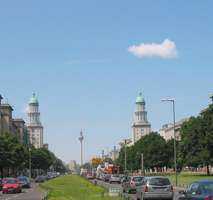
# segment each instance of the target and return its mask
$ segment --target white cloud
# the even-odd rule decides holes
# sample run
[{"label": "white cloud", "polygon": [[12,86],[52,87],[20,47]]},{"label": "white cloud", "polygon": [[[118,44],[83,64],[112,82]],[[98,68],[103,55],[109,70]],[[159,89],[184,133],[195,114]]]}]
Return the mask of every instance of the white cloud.
[{"label": "white cloud", "polygon": [[169,59],[176,58],[178,54],[176,47],[175,42],[172,41],[168,39],[166,39],[161,43],[146,43],[148,44],[143,43],[136,45],[130,46],[128,49],[129,52],[140,58],[144,58],[149,57],[147,58],[155,57],[159,57],[165,59]]}]

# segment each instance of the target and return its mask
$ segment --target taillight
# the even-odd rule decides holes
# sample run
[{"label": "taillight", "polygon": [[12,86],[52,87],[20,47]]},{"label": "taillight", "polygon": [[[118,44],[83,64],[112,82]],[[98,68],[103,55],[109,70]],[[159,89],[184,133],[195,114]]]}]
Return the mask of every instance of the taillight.
[{"label": "taillight", "polygon": [[171,186],[171,190],[173,193],[174,189],[173,186]]},{"label": "taillight", "polygon": [[145,186],[144,192],[148,192],[148,186]]},{"label": "taillight", "polygon": [[135,183],[132,181],[129,183],[133,186],[135,186]]},{"label": "taillight", "polygon": [[203,199],[206,200],[213,200],[213,197],[209,196],[207,196]]}]

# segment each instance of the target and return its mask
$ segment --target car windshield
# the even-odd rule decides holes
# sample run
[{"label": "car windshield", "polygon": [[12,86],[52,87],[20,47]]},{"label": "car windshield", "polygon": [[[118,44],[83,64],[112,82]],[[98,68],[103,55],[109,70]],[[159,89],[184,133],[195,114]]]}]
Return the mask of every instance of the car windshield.
[{"label": "car windshield", "polygon": [[213,193],[213,182],[208,182],[210,183],[206,183],[201,185],[201,189],[206,193]]},{"label": "car windshield", "polygon": [[170,185],[170,183],[169,179],[165,178],[152,178],[149,180],[149,184],[152,185],[161,186],[166,185]]},{"label": "car windshield", "polygon": [[14,184],[18,182],[14,179],[8,179],[4,182],[7,184]]},{"label": "car windshield", "polygon": [[133,177],[133,181],[138,182],[142,182],[143,178],[144,177]]}]

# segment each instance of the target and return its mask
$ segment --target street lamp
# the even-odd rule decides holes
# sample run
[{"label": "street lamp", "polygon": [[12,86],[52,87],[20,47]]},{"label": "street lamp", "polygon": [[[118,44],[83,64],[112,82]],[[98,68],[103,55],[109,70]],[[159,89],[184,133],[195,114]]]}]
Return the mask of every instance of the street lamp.
[{"label": "street lamp", "polygon": [[3,98],[0,93],[0,134],[1,132],[2,125],[1,112],[1,102]]},{"label": "street lamp", "polygon": [[124,146],[125,150],[124,148],[125,152],[125,159],[124,157],[125,161],[124,159],[125,172],[126,174],[127,166],[127,158],[126,145],[127,142],[125,138],[124,142]]},{"label": "street lamp", "polygon": [[162,99],[163,102],[170,102],[172,103],[173,111],[173,123],[174,139],[174,160],[175,176],[175,181],[177,187],[177,181],[178,183],[177,178],[177,156],[176,143],[176,139],[175,126],[176,122],[175,121],[175,99],[167,98],[166,99]]}]

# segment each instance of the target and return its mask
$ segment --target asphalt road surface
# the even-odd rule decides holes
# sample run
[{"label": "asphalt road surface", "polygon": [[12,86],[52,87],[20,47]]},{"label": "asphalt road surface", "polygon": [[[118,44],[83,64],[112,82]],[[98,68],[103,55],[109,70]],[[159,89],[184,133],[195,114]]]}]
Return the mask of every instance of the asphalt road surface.
[{"label": "asphalt road surface", "polygon": [[38,189],[38,185],[34,183],[32,183],[32,187],[29,189],[22,189],[22,193],[12,194],[2,194],[2,192],[0,192],[0,200],[42,200],[42,194]]},{"label": "asphalt road surface", "polygon": [[[122,190],[122,186],[119,184],[110,184],[107,182],[102,181],[98,180],[97,179],[97,184],[104,187],[108,189],[111,188],[119,188],[120,190],[121,192]],[[123,194],[123,196],[130,200],[136,200],[136,195],[134,194]],[[174,200],[178,200],[179,194],[177,190],[176,191],[174,196]]]}]

